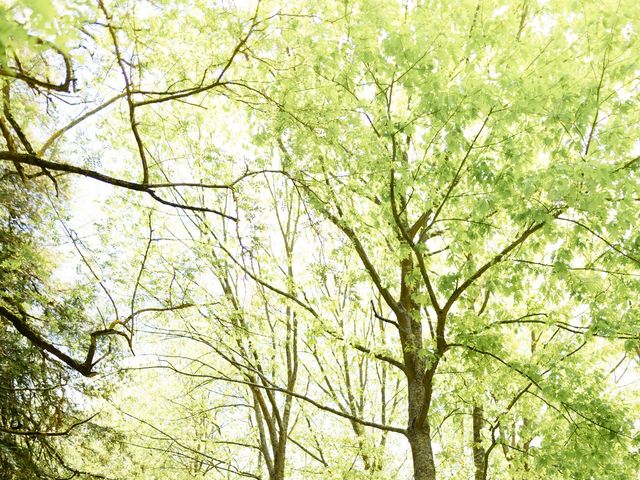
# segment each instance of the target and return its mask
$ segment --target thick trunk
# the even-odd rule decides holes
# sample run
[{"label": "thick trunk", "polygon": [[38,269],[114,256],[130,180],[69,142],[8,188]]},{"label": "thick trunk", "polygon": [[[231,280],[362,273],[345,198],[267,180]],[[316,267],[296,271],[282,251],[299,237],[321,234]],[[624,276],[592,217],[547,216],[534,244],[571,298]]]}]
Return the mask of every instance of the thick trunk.
[{"label": "thick trunk", "polygon": [[424,417],[425,403],[429,397],[425,393],[424,378],[409,380],[408,390],[409,424],[407,435],[411,448],[414,473],[414,480],[435,480],[436,476],[436,470],[432,447],[429,422],[428,417]]},{"label": "thick trunk", "polygon": [[419,428],[408,431],[408,437],[411,448],[414,473],[414,480],[436,480],[436,475],[435,466],[432,448],[429,425],[426,424]]}]

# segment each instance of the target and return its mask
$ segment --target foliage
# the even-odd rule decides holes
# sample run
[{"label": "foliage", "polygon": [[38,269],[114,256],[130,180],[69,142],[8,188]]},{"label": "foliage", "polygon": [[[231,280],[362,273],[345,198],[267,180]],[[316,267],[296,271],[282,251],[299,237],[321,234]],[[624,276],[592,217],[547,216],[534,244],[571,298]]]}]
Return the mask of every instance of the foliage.
[{"label": "foliage", "polygon": [[[0,281],[2,296],[3,381],[12,389],[2,400],[4,429],[17,430],[13,418],[32,418],[26,427],[53,433],[99,408],[102,416],[82,426],[83,435],[60,435],[60,456],[45,456],[45,436],[34,436],[44,451],[22,442],[18,450],[2,449],[2,468],[62,469],[133,478],[263,478],[522,478],[634,478],[639,469],[638,401],[640,237],[637,230],[640,104],[637,56],[640,13],[634,2],[497,1],[419,2],[282,2],[266,0],[233,5],[223,2],[23,2],[0,7],[0,72],[3,88]],[[82,384],[79,400],[57,414],[55,403],[75,395],[63,387],[13,406],[18,386],[40,387],[54,380]],[[100,371],[123,381],[118,385],[95,377]],[[9,432],[0,437],[9,445],[17,436]]]}]

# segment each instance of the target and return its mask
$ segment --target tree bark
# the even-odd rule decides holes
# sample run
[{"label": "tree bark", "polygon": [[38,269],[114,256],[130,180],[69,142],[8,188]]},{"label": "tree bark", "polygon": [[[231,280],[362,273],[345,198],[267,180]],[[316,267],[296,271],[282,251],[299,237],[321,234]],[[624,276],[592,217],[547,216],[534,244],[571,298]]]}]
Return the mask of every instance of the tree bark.
[{"label": "tree bark", "polygon": [[430,434],[430,428],[428,424],[422,426],[408,431],[408,437],[411,448],[412,458],[414,470],[414,480],[436,480],[436,473]]},{"label": "tree bark", "polygon": [[473,445],[472,445],[475,470],[474,475],[474,480],[486,480],[487,468],[485,450],[482,445],[482,438],[481,433],[483,421],[483,411],[481,407],[474,404],[472,416],[473,430],[472,437]]},{"label": "tree bark", "polygon": [[428,415],[431,399],[432,381],[433,383],[432,366],[427,371],[425,358],[420,358],[417,352],[413,353],[416,368],[413,372],[409,371],[407,375],[409,424],[407,428],[407,436],[411,450],[411,457],[413,461],[413,480],[436,480],[436,468],[431,441],[431,428]]},{"label": "tree bark", "polygon": [[408,395],[408,418],[407,437],[411,447],[414,472],[414,480],[436,480],[436,471],[431,440],[429,419],[428,415],[432,396],[433,380],[433,375],[437,366],[437,358],[427,358],[423,350],[422,323],[419,314],[419,307],[415,302],[412,295],[415,289],[409,278],[414,266],[412,258],[408,257],[401,261],[400,268],[401,272],[400,299],[401,313],[398,317],[400,339],[404,353],[405,373],[407,377]]},{"label": "tree bark", "polygon": [[286,448],[286,443],[284,443],[281,449],[275,457],[274,460],[274,469],[272,479],[275,480],[284,480],[285,476]]},{"label": "tree bark", "polygon": [[426,392],[424,375],[421,375],[413,379],[409,379],[408,392],[409,425],[407,431],[407,436],[411,449],[414,472],[414,480],[436,480],[436,470],[433,452],[428,418],[421,422],[419,420],[425,406],[425,402],[429,397]]}]

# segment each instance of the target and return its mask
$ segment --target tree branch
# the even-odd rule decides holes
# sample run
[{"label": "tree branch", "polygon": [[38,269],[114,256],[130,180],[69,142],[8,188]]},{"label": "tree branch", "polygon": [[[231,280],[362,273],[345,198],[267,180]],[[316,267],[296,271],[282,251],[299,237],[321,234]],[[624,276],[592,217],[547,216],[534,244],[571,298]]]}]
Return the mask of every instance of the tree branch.
[{"label": "tree branch", "polygon": [[65,436],[69,434],[72,430],[83,424],[87,423],[98,415],[98,412],[88,418],[81,421],[75,423],[70,426],[65,430],[56,432],[40,431],[32,430],[28,431],[20,430],[7,429],[0,427],[0,432],[3,433],[21,436],[27,436],[50,437]]},{"label": "tree branch", "polygon": [[36,347],[49,353],[60,360],[68,366],[87,377],[95,376],[97,373],[93,371],[97,339],[102,336],[113,335],[127,336],[121,332],[111,329],[107,329],[91,333],[90,338],[90,343],[85,360],[81,362],[75,359],[58,349],[55,345],[44,338],[29,325],[24,318],[13,313],[6,308],[0,305],[0,315],[10,322],[19,333],[26,338]]},{"label": "tree branch", "polygon": [[535,224],[528,228],[517,238],[503,249],[489,261],[482,266],[458,287],[453,292],[443,308],[444,315],[447,314],[454,303],[466,289],[470,286],[488,270],[495,265],[501,262],[510,252],[523,243],[526,239],[545,225],[544,221]]},{"label": "tree branch", "polygon": [[[222,217],[234,221],[238,220],[234,217],[220,211],[203,207],[198,207],[174,202],[166,200],[156,194],[153,188],[167,187],[169,184],[159,184],[157,187],[152,184],[147,185],[115,178],[95,171],[72,165],[54,162],[42,159],[34,155],[4,151],[0,151],[0,160],[6,160],[23,164],[37,166],[42,168],[76,174],[91,178],[110,185],[135,191],[146,193],[160,203],[173,207],[186,210],[209,213],[213,213]],[[215,186],[210,187],[219,188],[229,188],[231,187]]]},{"label": "tree branch", "polygon": [[142,369],[165,368],[179,374],[188,376],[228,382],[245,385],[250,387],[279,392],[286,394],[310,404],[321,410],[325,411],[362,425],[382,430],[406,435],[406,430],[401,428],[369,421],[360,418],[324,405],[305,395],[275,386],[269,386],[250,382],[243,380],[235,379],[219,376],[203,374],[190,373],[179,370],[167,362],[167,365],[159,365],[147,367],[139,367],[133,369]]}]

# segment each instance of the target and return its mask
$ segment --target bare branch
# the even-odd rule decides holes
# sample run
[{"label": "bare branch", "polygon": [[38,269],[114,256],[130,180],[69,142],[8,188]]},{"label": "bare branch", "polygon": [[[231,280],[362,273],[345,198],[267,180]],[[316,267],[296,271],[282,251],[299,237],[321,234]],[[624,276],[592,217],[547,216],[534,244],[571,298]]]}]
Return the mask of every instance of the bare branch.
[{"label": "bare branch", "polygon": [[94,332],[90,334],[90,344],[84,361],[78,361],[60,350],[55,345],[44,338],[29,325],[21,311],[21,316],[15,314],[6,308],[0,305],[0,315],[10,322],[19,333],[26,338],[36,347],[51,354],[76,371],[87,377],[95,376],[97,373],[93,371],[97,340],[100,337],[112,335],[118,335],[126,337],[124,333],[111,329],[107,329]]},{"label": "bare branch", "polygon": [[142,369],[165,368],[179,374],[193,377],[206,378],[233,383],[240,384],[255,388],[280,392],[304,401],[320,409],[362,425],[382,430],[406,435],[406,430],[401,428],[369,421],[360,418],[324,405],[305,395],[275,386],[270,386],[249,382],[244,380],[234,379],[226,377],[203,374],[190,373],[182,371],[167,363],[167,365],[160,365],[148,367],[140,367],[134,369]]},{"label": "bare branch", "polygon": [[101,104],[95,108],[81,115],[69,123],[52,134],[38,151],[37,156],[42,156],[53,144],[53,143],[65,133],[73,128],[85,120],[108,107],[109,106],[126,95],[124,92],[115,96]]},{"label": "bare branch", "polygon": [[44,44],[56,52],[63,60],[65,71],[65,78],[59,85],[48,81],[41,80],[31,75],[25,73],[19,65],[17,71],[13,69],[9,68],[0,67],[0,76],[10,77],[23,81],[33,88],[39,87],[48,90],[60,92],[69,92],[71,85],[74,80],[71,62],[68,56],[60,49],[53,44],[45,40],[39,38],[35,38],[36,44]]},{"label": "bare branch", "polygon": [[[59,163],[45,160],[33,155],[6,151],[0,151],[0,160],[6,160],[23,164],[38,166],[42,168],[76,174],[91,178],[107,184],[135,191],[146,193],[160,203],[173,207],[197,212],[212,213],[233,221],[238,220],[234,217],[217,210],[203,207],[199,207],[178,203],[163,199],[155,193],[153,184],[147,185],[111,177],[95,171],[67,164]],[[162,188],[168,186],[167,184],[161,184]]]}]

